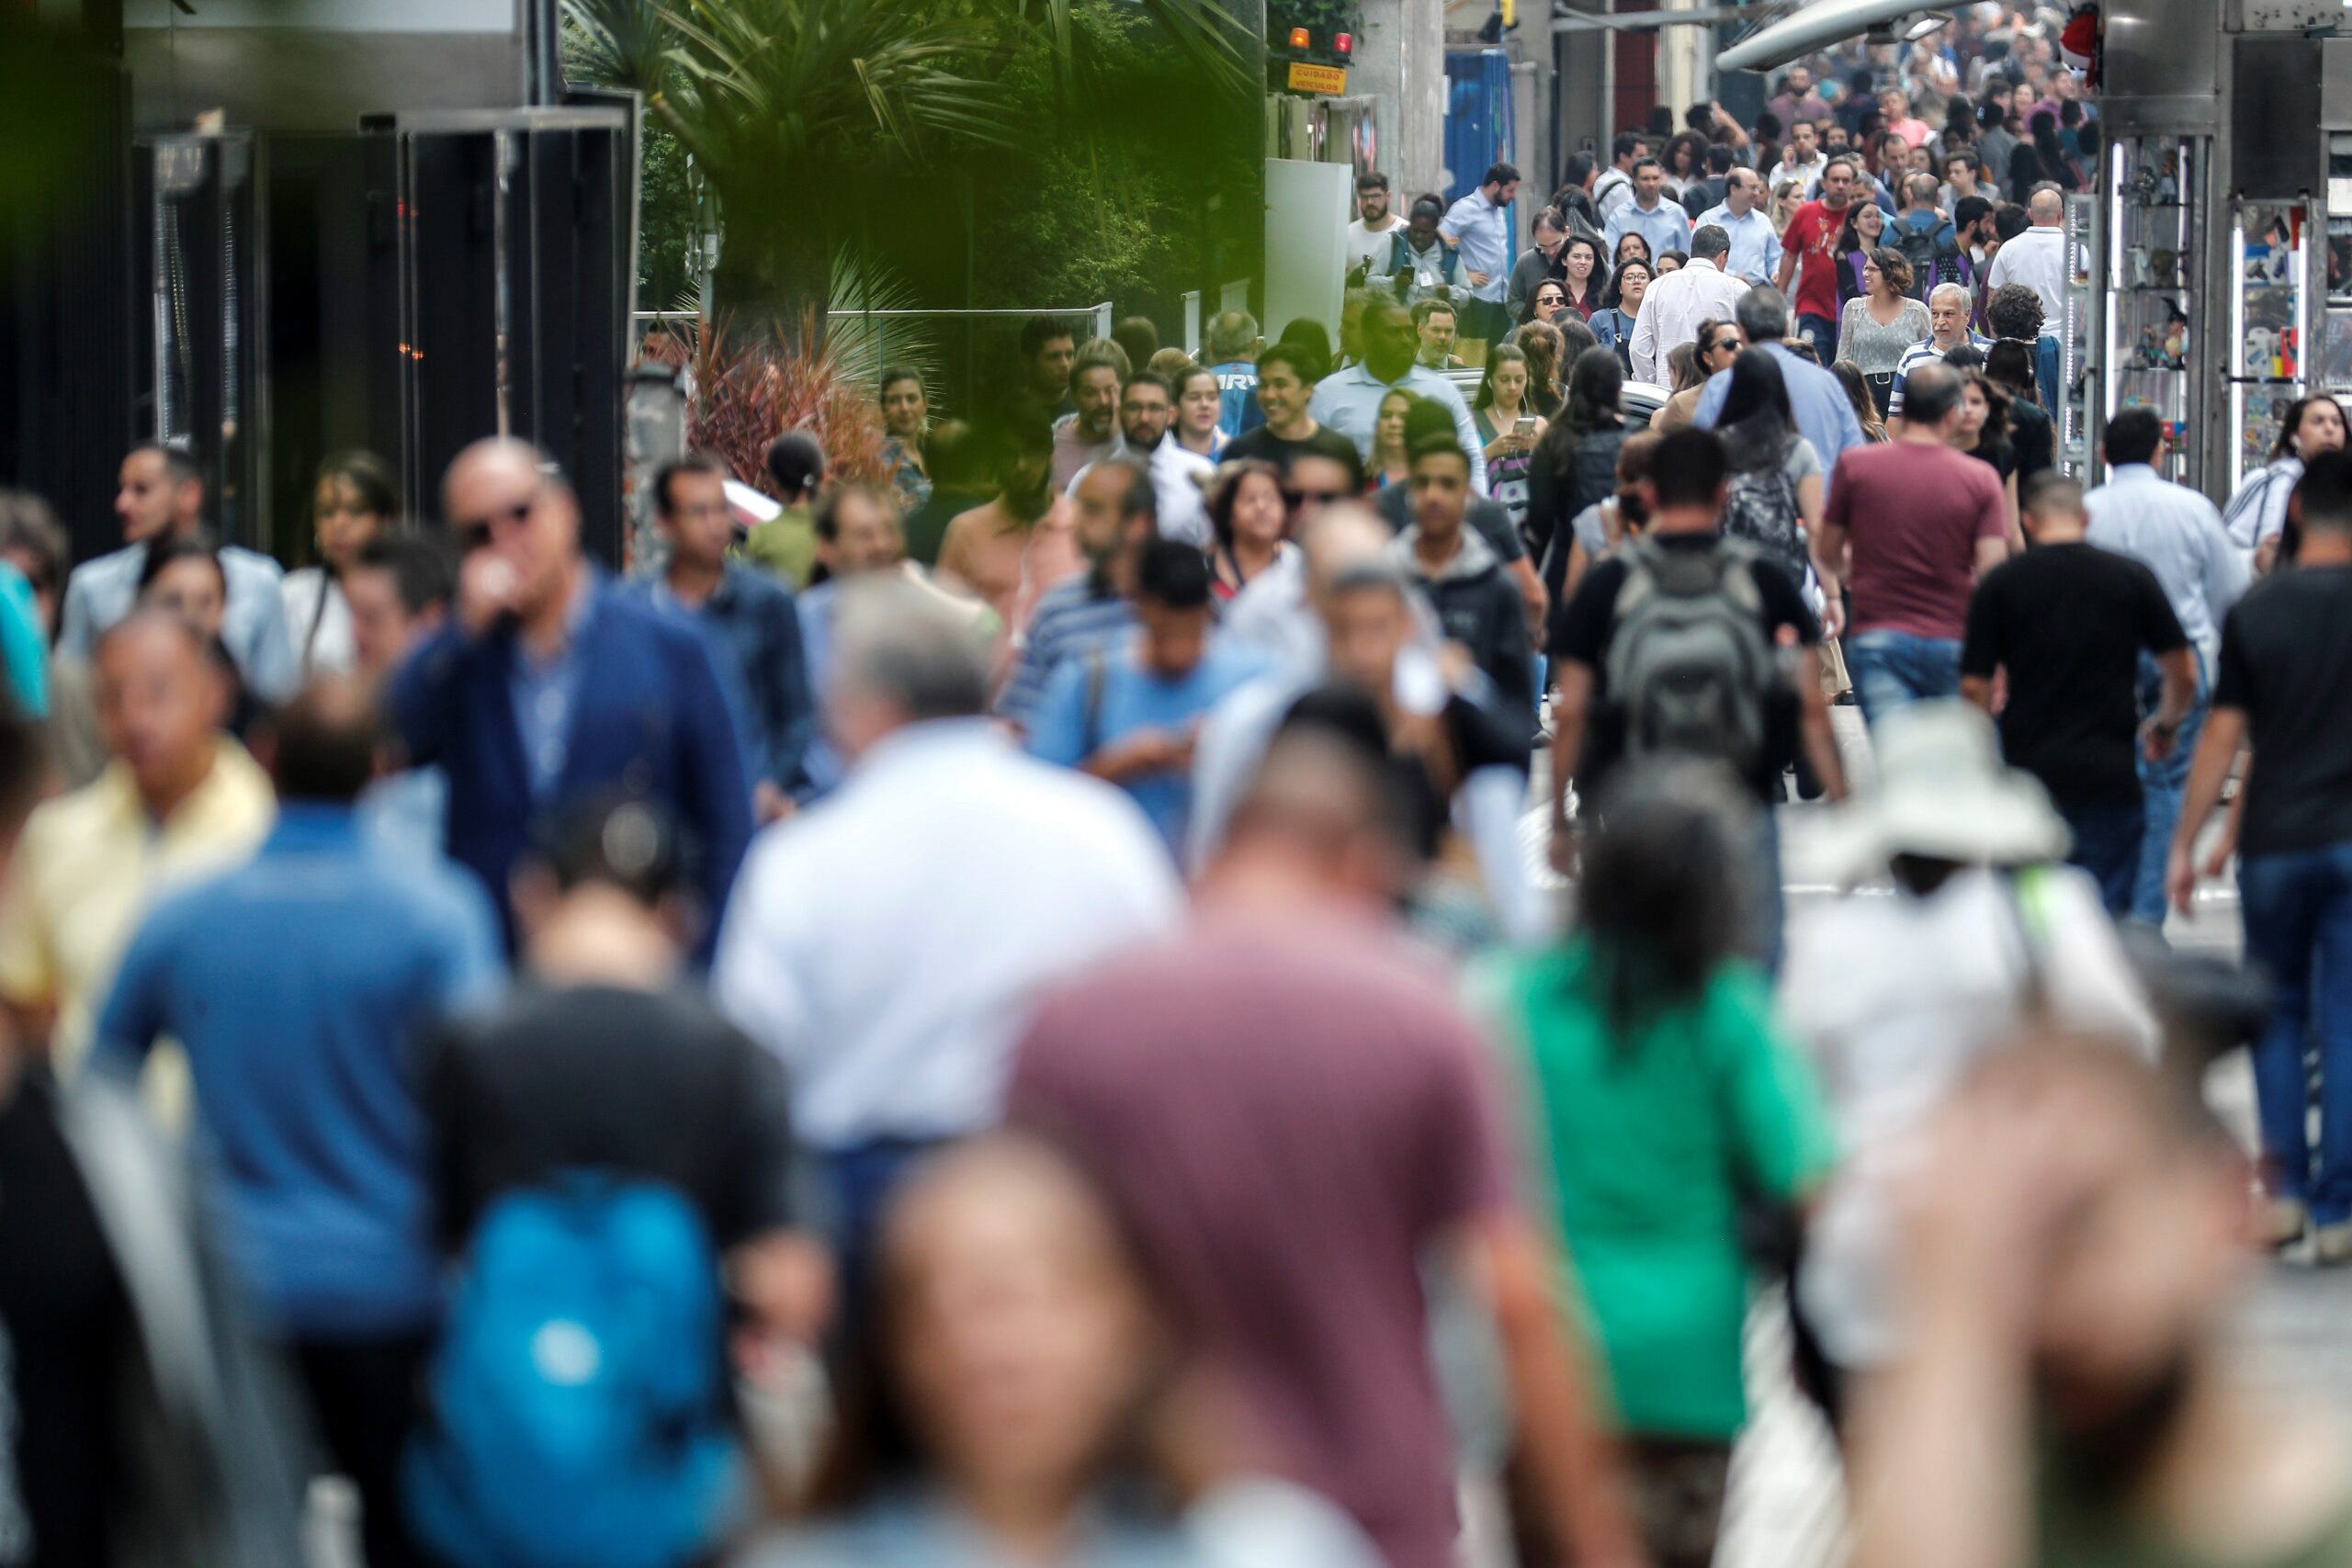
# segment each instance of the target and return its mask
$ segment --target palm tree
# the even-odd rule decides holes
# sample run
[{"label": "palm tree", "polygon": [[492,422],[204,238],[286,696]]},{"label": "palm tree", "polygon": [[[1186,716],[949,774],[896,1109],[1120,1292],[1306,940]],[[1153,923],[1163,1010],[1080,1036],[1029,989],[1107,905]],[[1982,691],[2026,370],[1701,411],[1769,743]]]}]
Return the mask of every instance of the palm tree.
[{"label": "palm tree", "polygon": [[[1076,123],[1113,96],[1083,47],[1071,12],[1078,0],[565,0],[574,67],[601,83],[643,92],[649,112],[678,136],[718,192],[729,233],[715,282],[718,296],[741,317],[771,321],[788,342],[822,334],[828,281],[837,252],[859,238],[869,202],[937,180],[942,172],[1004,160]],[[1139,9],[1202,73],[1206,92],[1243,87],[1252,79],[1238,27],[1214,0],[1139,0]],[[1062,127],[1019,123],[1000,74],[1020,43],[1038,36],[1051,40],[1060,97],[1071,112]],[[1110,183],[1107,169],[1093,160],[1097,200]]]}]

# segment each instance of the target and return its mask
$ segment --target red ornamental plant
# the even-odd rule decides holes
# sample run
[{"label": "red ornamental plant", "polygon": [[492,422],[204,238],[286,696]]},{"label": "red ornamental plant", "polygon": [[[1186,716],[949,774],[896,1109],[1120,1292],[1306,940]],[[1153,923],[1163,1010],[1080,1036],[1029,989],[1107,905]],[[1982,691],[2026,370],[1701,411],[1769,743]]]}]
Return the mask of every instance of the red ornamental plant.
[{"label": "red ornamental plant", "polygon": [[882,454],[887,434],[872,390],[853,376],[832,335],[819,343],[814,331],[804,329],[796,344],[729,322],[699,332],[690,361],[695,395],[688,415],[688,446],[721,457],[738,479],[773,495],[763,460],[766,446],[786,430],[804,430],[817,438],[826,453],[829,480],[888,481],[888,469]]}]

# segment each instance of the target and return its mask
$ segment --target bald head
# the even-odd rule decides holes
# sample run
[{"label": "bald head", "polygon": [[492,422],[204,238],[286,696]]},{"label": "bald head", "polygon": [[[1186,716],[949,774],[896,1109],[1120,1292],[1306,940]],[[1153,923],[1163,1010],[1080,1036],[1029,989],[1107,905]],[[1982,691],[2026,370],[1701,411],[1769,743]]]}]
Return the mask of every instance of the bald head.
[{"label": "bald head", "polygon": [[2033,192],[2030,197],[2027,209],[2030,220],[2035,227],[2053,227],[2061,223],[2064,216],[2064,199],[2062,194],[2055,190],[2043,189]]},{"label": "bald head", "polygon": [[470,560],[486,553],[503,563],[504,606],[527,624],[561,615],[573,589],[579,554],[579,506],[559,467],[528,443],[510,438],[490,438],[467,446],[449,466],[443,485],[444,513],[461,553]]},{"label": "bald head", "polygon": [[1384,558],[1396,535],[1369,507],[1350,502],[1330,506],[1322,513],[1302,539],[1311,594],[1318,596],[1351,567],[1370,560]]},{"label": "bald head", "polygon": [[330,676],[312,682],[279,710],[272,723],[267,764],[281,799],[346,805],[355,802],[375,776],[383,731],[379,713],[367,685],[350,677]]}]

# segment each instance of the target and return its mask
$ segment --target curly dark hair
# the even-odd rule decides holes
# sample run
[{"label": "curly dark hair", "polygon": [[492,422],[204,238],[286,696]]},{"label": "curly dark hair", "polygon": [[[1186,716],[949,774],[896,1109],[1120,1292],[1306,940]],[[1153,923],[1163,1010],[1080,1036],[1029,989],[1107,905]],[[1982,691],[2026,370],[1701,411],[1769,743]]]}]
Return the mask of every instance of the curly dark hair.
[{"label": "curly dark hair", "polygon": [[1986,305],[1986,320],[1996,337],[2030,342],[2041,335],[2046,314],[2039,295],[2029,285],[2011,283],[1994,290]]}]

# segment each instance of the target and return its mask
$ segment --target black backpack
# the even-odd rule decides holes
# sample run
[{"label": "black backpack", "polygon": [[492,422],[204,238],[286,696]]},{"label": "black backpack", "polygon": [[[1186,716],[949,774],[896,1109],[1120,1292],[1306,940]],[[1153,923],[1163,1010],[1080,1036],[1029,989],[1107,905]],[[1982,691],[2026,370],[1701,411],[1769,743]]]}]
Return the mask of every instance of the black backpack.
[{"label": "black backpack", "polygon": [[1609,692],[1624,722],[1624,750],[1629,759],[1674,757],[1722,761],[1744,774],[1762,760],[1766,740],[1767,707],[1779,671],[1762,621],[1762,600],[1753,574],[1758,553],[1743,542],[1724,539],[1706,550],[1667,548],[1645,539],[1626,551],[1626,577],[1614,603],[1615,628],[1606,658]]},{"label": "black backpack", "polygon": [[1910,296],[1925,302],[1935,287],[1946,282],[1969,284],[1969,260],[1957,243],[1956,231],[1931,213],[1928,226],[1914,226],[1900,217],[1892,223],[1895,247],[1911,265],[1914,281]]}]

